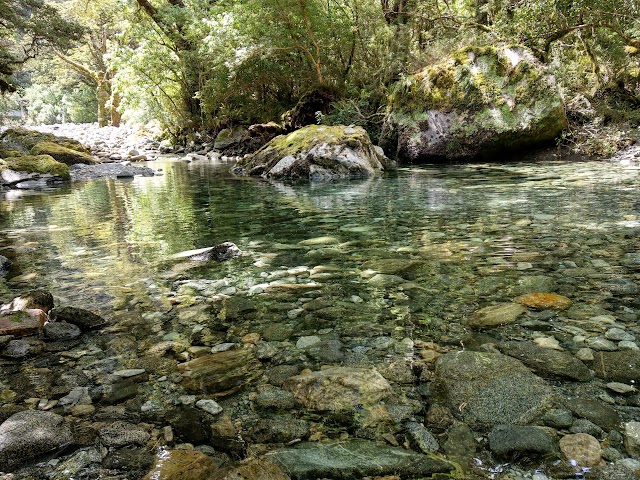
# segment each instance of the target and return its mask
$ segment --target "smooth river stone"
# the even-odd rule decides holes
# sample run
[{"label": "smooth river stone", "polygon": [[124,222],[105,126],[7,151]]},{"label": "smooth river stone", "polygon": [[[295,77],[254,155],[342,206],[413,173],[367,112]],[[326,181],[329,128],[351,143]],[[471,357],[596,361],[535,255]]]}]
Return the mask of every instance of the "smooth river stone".
[{"label": "smooth river stone", "polygon": [[382,400],[391,396],[393,392],[390,384],[377,370],[371,369],[340,367],[332,367],[318,371],[291,377],[285,381],[284,388],[294,394],[295,400],[306,408],[321,411],[340,411],[353,409],[357,405],[367,406],[375,404]]},{"label": "smooth river stone", "polygon": [[536,292],[519,296],[514,299],[515,302],[537,310],[552,310],[559,311],[564,310],[570,307],[572,303],[569,298],[553,293],[540,293]]},{"label": "smooth river stone", "polygon": [[144,480],[199,480],[210,477],[217,469],[217,467],[213,460],[205,454],[195,450],[170,450],[160,449],[157,455],[155,463],[152,469],[144,478]]},{"label": "smooth river stone", "polygon": [[215,397],[223,397],[236,392],[260,375],[262,371],[261,363],[257,360],[251,348],[242,349],[230,350],[203,356],[177,366],[186,374],[182,382],[183,386],[189,391],[195,393],[208,393]]},{"label": "smooth river stone", "polygon": [[466,325],[477,328],[491,327],[513,323],[516,321],[519,316],[526,312],[526,308],[521,305],[514,303],[505,303],[503,304],[493,305],[477,311],[470,317],[466,321]]},{"label": "smooth river stone", "polygon": [[293,448],[284,448],[270,452],[266,457],[281,466],[283,470],[296,480],[314,480],[319,478],[350,479],[369,477],[381,477],[387,475],[402,476],[402,478],[415,478],[430,477],[435,473],[450,473],[455,469],[454,465],[434,455],[426,455],[361,439],[352,439],[347,441],[322,443],[318,442],[304,442]]},{"label": "smooth river stone", "polygon": [[600,445],[597,439],[588,434],[582,433],[566,435],[560,440],[559,445],[560,449],[567,459],[576,462],[578,467],[592,467],[598,465],[602,459],[602,453]]}]

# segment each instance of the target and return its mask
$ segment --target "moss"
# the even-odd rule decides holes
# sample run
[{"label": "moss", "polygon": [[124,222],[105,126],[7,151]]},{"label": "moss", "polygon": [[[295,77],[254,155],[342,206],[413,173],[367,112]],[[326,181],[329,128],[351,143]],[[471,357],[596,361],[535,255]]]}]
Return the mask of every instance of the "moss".
[{"label": "moss", "polygon": [[69,167],[66,165],[57,161],[52,157],[48,155],[37,155],[33,156],[21,156],[4,159],[5,166],[15,171],[22,171],[32,173],[50,174],[58,176],[65,180],[70,179]]},{"label": "moss", "polygon": [[22,128],[9,128],[0,136],[0,140],[7,148],[17,150],[28,154],[36,144],[43,142],[50,142],[72,150],[88,154],[90,153],[90,149],[79,142],[70,138],[57,136],[52,134],[39,132]]},{"label": "moss", "polygon": [[95,164],[96,162],[90,154],[71,149],[59,144],[48,141],[37,143],[31,150],[30,155],[49,155],[59,162],[69,165],[82,163],[83,164]]},{"label": "moss", "polygon": [[24,153],[17,150],[9,149],[4,149],[0,147],[0,158],[4,158],[15,157],[24,155]]}]

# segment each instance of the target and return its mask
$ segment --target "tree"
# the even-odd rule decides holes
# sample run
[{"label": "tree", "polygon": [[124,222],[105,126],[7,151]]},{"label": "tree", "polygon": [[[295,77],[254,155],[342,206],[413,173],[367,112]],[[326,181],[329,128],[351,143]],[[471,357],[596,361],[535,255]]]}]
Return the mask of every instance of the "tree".
[{"label": "tree", "polygon": [[108,58],[115,38],[120,29],[117,17],[119,6],[116,1],[71,0],[63,3],[67,13],[83,25],[84,33],[78,45],[66,51],[60,48],[54,48],[56,55],[75,71],[81,75],[87,84],[95,87],[98,106],[97,118],[99,126],[111,125],[116,127],[120,125],[121,113],[119,109],[121,100],[119,92],[113,86],[115,71]]},{"label": "tree", "polygon": [[82,35],[82,29],[77,23],[66,20],[59,13],[57,9],[47,4],[42,0],[0,0],[0,92],[15,91],[16,87],[12,78],[13,73],[27,61],[35,57],[44,46],[68,47]]}]

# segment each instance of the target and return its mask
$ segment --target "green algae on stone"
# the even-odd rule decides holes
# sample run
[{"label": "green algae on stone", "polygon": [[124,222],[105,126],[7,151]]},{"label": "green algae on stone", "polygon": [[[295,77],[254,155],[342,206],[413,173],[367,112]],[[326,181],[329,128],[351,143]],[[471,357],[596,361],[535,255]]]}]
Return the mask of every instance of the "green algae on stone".
[{"label": "green algae on stone", "polygon": [[10,128],[0,135],[0,143],[4,145],[8,149],[20,151],[27,154],[36,144],[43,142],[51,142],[66,148],[80,152],[86,153],[90,153],[90,149],[79,142],[73,139],[65,137],[61,137],[48,133],[44,133],[23,128]]},{"label": "green algae on stone", "polygon": [[301,179],[318,180],[357,177],[371,177],[391,166],[391,162],[372,144],[366,131],[360,127],[310,125],[286,135],[281,135],[273,139],[255,153],[239,161],[233,171],[237,174],[246,175],[260,175],[266,178],[283,179]]},{"label": "green algae on stone", "polygon": [[31,155],[49,155],[59,162],[69,165],[80,164],[96,164],[96,161],[90,154],[72,149],[55,143],[50,141],[44,141],[36,144],[30,151]]},{"label": "green algae on stone", "polygon": [[[65,164],[57,161],[49,155],[26,155],[24,156],[12,157],[4,159],[4,167],[12,170],[33,173],[48,174],[58,176],[65,180],[70,179],[69,167]],[[0,171],[4,168],[0,163]]]},{"label": "green algae on stone", "polygon": [[553,141],[567,125],[563,105],[553,78],[525,47],[517,46],[496,47],[465,47],[438,64],[432,65],[398,82],[389,98],[389,105],[380,143],[390,155],[414,161],[431,161],[441,159],[469,159],[488,156],[498,152],[508,152]]}]

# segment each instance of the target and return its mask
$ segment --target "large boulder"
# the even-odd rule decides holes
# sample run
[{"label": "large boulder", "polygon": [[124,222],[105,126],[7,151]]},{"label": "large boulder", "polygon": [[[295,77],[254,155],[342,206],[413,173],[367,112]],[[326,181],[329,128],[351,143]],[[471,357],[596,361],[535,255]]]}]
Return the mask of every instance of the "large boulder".
[{"label": "large boulder", "polygon": [[80,151],[49,141],[44,141],[36,144],[30,151],[30,155],[48,155],[52,157],[57,161],[67,165],[84,164],[92,165],[97,163],[91,154]]},{"label": "large boulder", "polygon": [[389,99],[388,113],[383,126],[381,145],[390,156],[414,162],[483,158],[499,152],[508,152],[541,145],[553,141],[567,125],[563,104],[554,79],[524,46],[501,46],[497,47],[468,47],[456,52],[450,57],[401,80],[395,87]]},{"label": "large boulder", "polygon": [[381,151],[372,144],[366,131],[360,127],[310,125],[286,135],[276,137],[255,153],[239,161],[232,172],[242,175],[260,175],[266,178],[283,179],[299,179],[320,180],[357,177],[371,177],[381,172],[392,164]]},{"label": "large boulder", "polygon": [[12,153],[6,156],[15,156],[16,151],[24,153],[30,152],[33,147],[42,142],[50,142],[72,150],[89,154],[90,149],[74,139],[69,138],[22,128],[9,128],[0,135],[0,149]]},{"label": "large boulder", "polygon": [[444,354],[437,361],[434,388],[435,401],[448,407],[459,419],[475,429],[491,428],[500,424],[511,424],[526,425],[535,421],[556,403],[557,399],[551,386],[535,375],[524,365],[516,359],[497,353],[489,353],[466,351]]},{"label": "large boulder", "polygon": [[0,470],[7,472],[15,469],[29,462],[48,454],[55,454],[74,442],[70,428],[61,416],[51,412],[29,410],[14,414],[0,426]]},{"label": "large boulder", "polygon": [[49,175],[64,180],[69,180],[70,176],[69,167],[65,164],[57,161],[49,155],[24,155],[22,156],[10,157],[0,161],[0,183],[9,185],[19,183],[28,179],[38,178],[42,175]]},{"label": "large boulder", "polygon": [[426,455],[361,439],[352,439],[339,442],[303,442],[291,448],[281,448],[268,453],[267,457],[278,465],[294,480],[309,480],[321,478],[344,479],[353,479],[367,477],[380,478],[388,474],[392,478],[421,478],[426,477],[431,478],[433,474],[441,473],[449,475],[456,470],[456,466],[432,454]]}]

